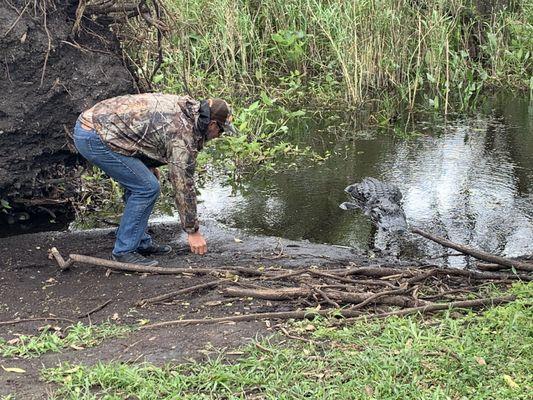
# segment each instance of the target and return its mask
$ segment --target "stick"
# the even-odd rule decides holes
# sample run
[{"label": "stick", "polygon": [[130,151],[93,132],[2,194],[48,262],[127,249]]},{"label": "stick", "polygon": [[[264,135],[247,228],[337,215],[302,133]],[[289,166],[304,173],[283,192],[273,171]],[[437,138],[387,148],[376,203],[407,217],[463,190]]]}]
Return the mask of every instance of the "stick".
[{"label": "stick", "polygon": [[49,251],[49,252],[54,258],[58,264],[61,270],[65,270],[69,268],[72,264],[74,262],[70,259],[66,262],[56,247],[52,247]]},{"label": "stick", "polygon": [[386,286],[393,288],[396,286],[388,282],[384,281],[367,281],[369,280],[358,281],[334,274],[327,273],[314,270],[308,270],[307,272],[312,275],[328,278],[336,280],[347,283],[358,284],[370,284]]},{"label": "stick", "polygon": [[[474,271],[455,268],[434,268],[420,275],[416,275],[416,271],[410,270],[395,269],[386,267],[382,268],[378,267],[361,267],[347,270],[340,272],[339,270],[339,275],[346,276],[354,275],[379,276],[384,279],[396,275],[416,278],[420,276],[421,279],[425,279],[431,275],[441,275],[458,276],[480,280],[491,280],[493,279],[500,280],[504,278],[516,280],[531,281],[533,277],[526,274],[500,273],[495,273]],[[415,283],[418,279],[414,279],[411,283]]]},{"label": "stick", "polygon": [[443,246],[451,248],[465,254],[470,255],[480,260],[505,266],[509,268],[531,272],[533,271],[533,265],[495,255],[463,245],[454,243],[444,238],[436,236],[421,230],[415,227],[411,229],[411,232],[418,234]]},{"label": "stick", "polygon": [[369,297],[361,303],[357,304],[350,309],[359,309],[363,307],[369,303],[381,297],[388,296],[395,294],[399,294],[404,293],[408,290],[410,290],[411,289],[407,289],[401,288],[403,289],[399,289],[387,291],[376,293]]},{"label": "stick", "polygon": [[447,303],[431,304],[419,307],[415,307],[372,315],[367,315],[355,318],[347,321],[359,320],[367,318],[384,318],[390,316],[401,316],[418,313],[422,314],[426,313],[454,308],[473,308],[485,306],[498,305],[516,300],[516,296],[512,295],[511,296],[507,296],[492,298],[485,298],[473,300],[458,301]]},{"label": "stick", "polygon": [[63,321],[73,323],[75,323],[75,321],[70,319],[58,317],[40,317],[38,318],[33,318],[21,319],[6,321],[0,321],[0,326],[16,324],[28,322],[39,321]]},{"label": "stick", "polygon": [[208,319],[189,319],[166,321],[148,325],[141,326],[139,329],[149,329],[174,325],[201,324],[206,324],[228,322],[234,322],[267,319],[280,319],[284,320],[289,319],[302,319],[307,318],[312,319],[318,315],[322,316],[335,315],[335,316],[339,315],[346,318],[351,317],[358,316],[362,314],[360,311],[353,311],[349,309],[337,309],[335,310],[326,310],[298,311],[276,312],[258,313],[252,314],[236,315],[224,317]]},{"label": "stick", "polygon": [[99,311],[105,307],[113,301],[110,298],[109,300],[89,311],[77,317],[80,319],[88,317],[93,314]]},{"label": "stick", "polygon": [[442,304],[432,304],[420,307],[415,307],[392,312],[373,315],[366,315],[362,316],[360,311],[349,309],[326,310],[301,311],[276,312],[249,314],[208,319],[190,319],[166,321],[140,327],[140,329],[150,329],[174,325],[201,324],[206,324],[228,322],[235,322],[266,319],[302,319],[307,318],[312,319],[317,315],[324,316],[333,315],[348,318],[345,322],[349,322],[369,318],[382,318],[393,315],[405,315],[419,312],[424,313],[454,308],[470,308],[502,304],[515,300],[516,296],[503,296],[505,297],[489,298],[474,300],[453,302]]},{"label": "stick", "polygon": [[[312,288],[294,287],[274,289],[254,289],[231,287],[223,289],[223,295],[231,297],[250,297],[268,300],[280,301],[312,296],[313,292]],[[370,292],[358,293],[352,293],[332,290],[325,293],[330,300],[340,301],[343,303],[358,304],[367,301],[367,303],[374,300],[375,293]],[[412,299],[400,296],[391,296],[378,301],[382,304],[393,305],[403,307],[413,306]],[[388,294],[382,292],[377,298],[382,297],[389,296]]]},{"label": "stick", "polygon": [[215,287],[219,285],[221,281],[217,280],[206,283],[193,286],[171,292],[154,297],[146,299],[142,299],[135,305],[142,306],[146,304],[159,302],[165,300],[175,297],[179,295],[193,292],[199,290],[207,288],[211,288]]},{"label": "stick", "polygon": [[216,268],[199,268],[153,267],[143,266],[135,264],[118,262],[116,261],[82,255],[76,254],[70,254],[70,259],[76,262],[103,267],[110,269],[143,273],[150,273],[166,275],[185,274],[205,275],[214,273],[217,274],[231,272],[238,272],[249,275],[256,276],[262,276],[263,272],[248,268],[235,266]]}]

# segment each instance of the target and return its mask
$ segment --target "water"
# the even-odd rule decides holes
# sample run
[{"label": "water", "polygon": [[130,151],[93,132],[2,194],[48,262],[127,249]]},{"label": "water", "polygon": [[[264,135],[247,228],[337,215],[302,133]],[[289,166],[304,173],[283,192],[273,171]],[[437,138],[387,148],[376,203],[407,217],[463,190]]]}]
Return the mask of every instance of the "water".
[{"label": "water", "polygon": [[[228,225],[263,234],[368,249],[372,232],[368,218],[360,213],[343,211],[337,206],[347,199],[343,190],[347,185],[371,176],[396,184],[403,193],[405,210],[409,224],[446,237],[450,240],[506,256],[518,256],[533,253],[533,182],[533,106],[526,97],[499,97],[488,101],[477,115],[421,122],[407,129],[421,133],[408,139],[374,130],[363,130],[339,124],[308,126],[294,132],[301,142],[309,144],[316,150],[330,149],[334,155],[322,165],[307,165],[297,170],[280,168],[278,172],[265,177],[251,179],[242,190],[233,193],[216,180],[208,183],[200,192],[200,216],[214,218]],[[437,256],[447,252],[443,248],[424,239],[411,237],[415,250],[422,254]],[[447,264],[460,264],[465,261],[457,257],[448,257]]]}]

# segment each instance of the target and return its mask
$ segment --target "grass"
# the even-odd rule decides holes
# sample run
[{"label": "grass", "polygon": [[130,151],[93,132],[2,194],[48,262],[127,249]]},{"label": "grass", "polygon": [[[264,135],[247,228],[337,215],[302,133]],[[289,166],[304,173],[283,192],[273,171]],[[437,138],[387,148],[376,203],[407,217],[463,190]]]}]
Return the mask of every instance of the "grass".
[{"label": "grass", "polygon": [[3,357],[33,358],[49,352],[59,352],[64,349],[73,348],[77,350],[98,345],[105,339],[124,335],[132,329],[128,327],[107,323],[96,325],[86,325],[79,323],[70,327],[65,331],[58,331],[48,326],[39,336],[18,335],[15,339],[8,341],[4,339],[0,338],[0,355]]},{"label": "grass", "polygon": [[65,365],[43,371],[43,378],[58,385],[56,397],[70,399],[305,399],[528,399],[531,391],[533,356],[533,316],[531,310],[533,284],[518,284],[511,290],[519,296],[515,302],[488,310],[480,314],[468,313],[456,318],[449,313],[429,321],[414,317],[362,322],[340,326],[331,325],[325,320],[294,324],[291,329],[294,335],[308,334],[308,342],[296,341],[276,344],[266,341],[245,348],[241,357],[231,362],[218,358],[206,362],[158,367],[150,364],[137,365],[114,363],[91,366]]}]

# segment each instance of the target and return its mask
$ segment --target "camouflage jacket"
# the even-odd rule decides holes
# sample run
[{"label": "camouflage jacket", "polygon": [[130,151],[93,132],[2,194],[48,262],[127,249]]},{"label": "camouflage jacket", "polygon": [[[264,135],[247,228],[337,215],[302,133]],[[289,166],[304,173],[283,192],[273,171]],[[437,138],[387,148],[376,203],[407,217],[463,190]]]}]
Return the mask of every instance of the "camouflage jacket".
[{"label": "camouflage jacket", "polygon": [[190,234],[198,229],[196,190],[194,180],[194,175],[198,151],[203,147],[204,137],[196,127],[200,114],[201,103],[187,96],[152,93],[120,96],[102,101],[80,115],[81,121],[92,125],[101,138],[112,150],[125,155],[139,158],[149,166],[169,165],[169,178],[174,190],[175,198],[183,229]]}]

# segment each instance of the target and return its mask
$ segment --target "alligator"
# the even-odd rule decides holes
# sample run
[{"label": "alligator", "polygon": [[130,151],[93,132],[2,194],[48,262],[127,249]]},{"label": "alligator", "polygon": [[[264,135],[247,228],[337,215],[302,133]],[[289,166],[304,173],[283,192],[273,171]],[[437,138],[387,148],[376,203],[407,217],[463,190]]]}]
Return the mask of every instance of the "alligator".
[{"label": "alligator", "polygon": [[377,179],[370,177],[366,177],[359,183],[352,184],[345,188],[345,192],[349,194],[353,202],[345,202],[340,205],[343,210],[361,209],[365,215],[369,216],[374,226],[379,230],[386,232],[402,234],[407,231],[407,226],[406,217],[402,207],[402,195],[398,187],[388,183],[382,182]]}]

